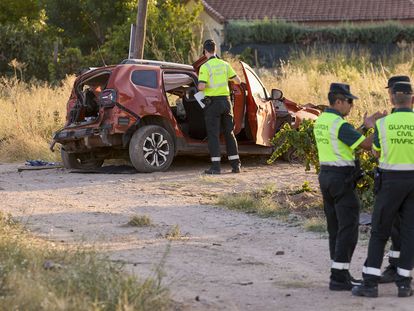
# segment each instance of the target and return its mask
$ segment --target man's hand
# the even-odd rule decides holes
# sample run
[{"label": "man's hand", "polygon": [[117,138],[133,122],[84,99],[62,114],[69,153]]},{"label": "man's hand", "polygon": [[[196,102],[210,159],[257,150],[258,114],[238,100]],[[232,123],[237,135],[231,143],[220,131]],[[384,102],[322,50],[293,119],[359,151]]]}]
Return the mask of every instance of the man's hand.
[{"label": "man's hand", "polygon": [[199,91],[203,91],[206,87],[206,83],[202,82],[199,82],[198,87],[198,89]]},{"label": "man's hand", "polygon": [[374,157],[379,158],[380,158],[381,153],[379,152],[381,151],[377,151],[373,149],[372,149],[372,153]]},{"label": "man's hand", "polygon": [[368,129],[376,127],[375,126],[375,122],[379,119],[387,115],[387,112],[384,110],[382,113],[378,111],[373,114],[369,116],[368,117],[366,112],[364,115],[363,122],[364,126]]}]

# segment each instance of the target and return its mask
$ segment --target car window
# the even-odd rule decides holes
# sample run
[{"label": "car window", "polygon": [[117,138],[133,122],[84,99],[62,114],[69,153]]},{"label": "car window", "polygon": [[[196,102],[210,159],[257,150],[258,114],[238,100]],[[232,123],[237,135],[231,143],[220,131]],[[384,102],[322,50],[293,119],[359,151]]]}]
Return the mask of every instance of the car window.
[{"label": "car window", "polygon": [[252,93],[253,96],[257,96],[261,98],[261,99],[265,99],[267,98],[266,94],[267,94],[265,89],[254,73],[252,72],[247,68],[246,69],[247,78],[249,82],[249,83]]},{"label": "car window", "polygon": [[157,87],[158,89],[157,76],[157,72],[152,70],[137,70],[132,73],[131,81],[136,85],[152,88],[156,89]]}]

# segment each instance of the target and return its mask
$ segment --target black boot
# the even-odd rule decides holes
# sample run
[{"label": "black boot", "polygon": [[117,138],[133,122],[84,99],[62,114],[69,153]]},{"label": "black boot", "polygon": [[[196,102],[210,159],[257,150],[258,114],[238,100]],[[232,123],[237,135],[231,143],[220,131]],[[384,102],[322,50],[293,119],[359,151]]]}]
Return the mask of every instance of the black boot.
[{"label": "black boot", "polygon": [[396,281],[395,281],[398,288],[398,297],[409,297],[413,295],[413,291],[411,287],[411,283],[412,279],[411,277],[406,277],[402,276],[397,273],[396,277]]},{"label": "black boot", "polygon": [[398,297],[409,297],[413,295],[413,291],[411,287],[412,286],[398,286]]},{"label": "black boot", "polygon": [[351,290],[354,285],[361,284],[351,276],[348,270],[345,270],[331,269],[331,274],[330,278],[329,289],[333,291],[347,291]]},{"label": "black boot", "polygon": [[397,267],[391,264],[389,264],[385,269],[381,276],[379,283],[391,283],[396,281],[397,273]]},{"label": "black boot", "polygon": [[235,160],[230,160],[230,163],[232,167],[232,173],[240,173],[241,171],[241,164],[239,159]]},{"label": "black boot", "polygon": [[352,295],[356,296],[367,297],[375,298],[378,297],[378,286],[372,284],[370,285],[363,283],[362,285],[358,285],[353,287],[352,290]]},{"label": "black boot", "polygon": [[205,174],[209,174],[211,175],[216,174],[220,174],[221,172],[220,166],[220,162],[216,161],[213,161],[211,167],[207,170],[204,171]]}]

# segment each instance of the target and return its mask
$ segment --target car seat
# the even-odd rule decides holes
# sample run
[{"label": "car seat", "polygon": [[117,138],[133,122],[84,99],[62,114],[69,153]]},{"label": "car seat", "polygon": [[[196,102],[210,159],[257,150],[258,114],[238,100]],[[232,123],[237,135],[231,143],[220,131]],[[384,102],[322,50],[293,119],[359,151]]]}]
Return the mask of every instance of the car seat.
[{"label": "car seat", "polygon": [[191,87],[186,90],[186,94],[183,99],[183,103],[185,110],[187,118],[189,129],[189,135],[191,138],[203,140],[207,135],[203,110],[198,103],[194,96],[197,91],[197,87]]}]

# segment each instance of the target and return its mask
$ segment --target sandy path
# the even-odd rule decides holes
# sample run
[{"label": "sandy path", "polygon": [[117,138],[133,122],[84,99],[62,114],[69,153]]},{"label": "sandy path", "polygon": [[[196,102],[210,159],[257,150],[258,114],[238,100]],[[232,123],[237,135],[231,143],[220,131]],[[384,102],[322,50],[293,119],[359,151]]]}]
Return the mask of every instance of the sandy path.
[{"label": "sandy path", "polygon": [[[208,177],[199,174],[208,165],[198,159],[178,159],[168,172],[152,174],[73,174],[62,169],[16,172],[17,164],[0,164],[0,194],[1,210],[21,218],[37,235],[62,243],[91,243],[105,250],[112,259],[124,262],[127,270],[143,276],[153,275],[155,267],[165,257],[163,282],[169,286],[173,297],[179,304],[178,310],[402,310],[413,310],[414,298],[398,299],[394,284],[381,286],[379,299],[365,299],[352,297],[349,292],[332,293],[327,290],[327,281],[329,269],[328,250],[326,236],[308,232],[270,218],[263,218],[212,206],[213,195],[259,189],[274,183],[277,188],[298,187],[307,179],[316,188],[314,173],[304,173],[302,167],[279,163],[274,166],[268,166],[251,159],[245,161],[245,170],[241,175],[230,174]],[[125,227],[131,215],[145,214],[150,216],[155,225],[148,228]],[[361,241],[354,257],[353,274],[358,275],[366,253],[366,241]],[[166,240],[165,235],[174,225],[178,225],[184,238],[172,241]]]}]

